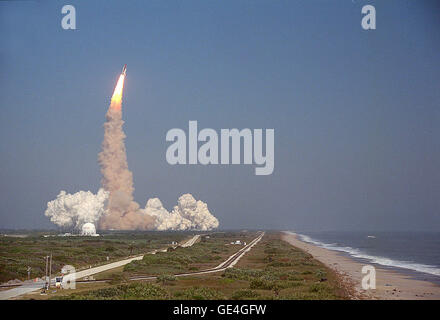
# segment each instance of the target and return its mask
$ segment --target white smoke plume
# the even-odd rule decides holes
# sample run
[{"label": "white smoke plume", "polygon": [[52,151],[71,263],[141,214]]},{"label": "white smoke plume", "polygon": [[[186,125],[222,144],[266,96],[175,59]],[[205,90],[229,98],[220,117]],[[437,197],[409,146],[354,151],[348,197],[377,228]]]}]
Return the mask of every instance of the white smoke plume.
[{"label": "white smoke plume", "polygon": [[48,202],[45,214],[54,224],[66,229],[70,228],[73,229],[80,230],[85,223],[96,223],[105,210],[106,202],[108,198],[108,192],[102,189],[100,189],[96,195],[89,191],[80,191],[74,194],[69,194],[64,191],[60,192],[55,200]]},{"label": "white smoke plume", "polygon": [[152,198],[147,201],[145,209],[143,209],[144,214],[149,215],[155,217],[155,229],[160,231],[169,230],[188,230],[191,226],[191,221],[188,220],[177,214],[172,214],[167,211],[163,206],[161,202],[158,198]]},{"label": "white smoke plume", "polygon": [[158,198],[149,199],[143,212],[148,215],[152,216],[156,218],[155,229],[160,230],[210,230],[218,227],[219,223],[217,219],[209,211],[206,203],[200,201],[196,201],[191,194],[184,194],[179,198],[177,207],[176,205],[171,213],[166,210]]},{"label": "white smoke plume", "polygon": [[143,215],[139,210],[139,206],[133,199],[133,191],[134,191],[132,174],[128,167],[124,140],[126,136],[123,131],[122,108],[122,94],[125,75],[121,74],[111,100],[110,106],[106,115],[106,122],[104,125],[104,139],[102,145],[102,150],[98,156],[102,175],[102,185],[105,190],[109,191],[109,199],[106,213],[101,218],[98,226],[102,229],[109,229],[130,230],[139,229],[143,230],[148,229],[153,229],[154,225],[154,218],[148,215]]},{"label": "white smoke plume", "polygon": [[174,207],[171,215],[178,215],[185,219],[190,221],[191,225],[188,229],[203,230],[210,230],[218,227],[219,223],[217,219],[209,212],[207,204],[199,200],[197,202],[191,194],[185,194],[178,198],[178,205]]},{"label": "white smoke plume", "polygon": [[[48,202],[47,208],[45,215],[49,217],[52,222],[65,229],[69,228],[73,228],[80,232],[86,223],[93,223],[95,226],[101,218],[107,215],[106,210],[106,204],[109,198],[109,192],[100,189],[96,195],[90,192],[81,191],[74,194],[68,194],[62,190],[55,200]],[[218,227],[219,223],[217,219],[210,213],[206,204],[199,200],[197,202],[191,194],[184,194],[179,198],[178,203],[174,208],[171,213],[166,210],[158,198],[148,199],[145,209],[141,209],[139,213],[150,218],[154,218],[155,223],[152,228],[159,231],[172,230],[211,230]]]}]

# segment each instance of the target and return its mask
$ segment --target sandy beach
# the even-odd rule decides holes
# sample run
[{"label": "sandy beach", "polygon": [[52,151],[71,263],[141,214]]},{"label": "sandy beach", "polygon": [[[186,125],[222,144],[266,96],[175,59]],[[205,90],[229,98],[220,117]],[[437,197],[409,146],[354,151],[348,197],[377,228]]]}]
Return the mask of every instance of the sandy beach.
[{"label": "sandy beach", "polygon": [[409,300],[436,300],[440,299],[440,286],[431,282],[412,279],[405,275],[398,272],[375,266],[376,272],[376,289],[364,290],[361,285],[363,275],[361,271],[364,264],[356,261],[338,252],[322,248],[299,240],[296,235],[283,231],[282,238],[290,244],[307,252],[324,264],[338,273],[341,278],[342,284],[350,293],[353,299],[377,299],[394,300],[398,299]]}]

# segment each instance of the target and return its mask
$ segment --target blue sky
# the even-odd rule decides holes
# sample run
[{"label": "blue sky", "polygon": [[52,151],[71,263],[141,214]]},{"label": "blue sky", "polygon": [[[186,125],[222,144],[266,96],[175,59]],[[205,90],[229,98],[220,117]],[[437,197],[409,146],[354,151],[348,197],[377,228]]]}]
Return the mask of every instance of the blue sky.
[{"label": "blue sky", "polygon": [[[149,197],[159,197],[169,211],[182,193],[189,193],[206,202],[224,228],[275,228],[304,230],[439,230],[440,224],[440,110],[440,33],[439,4],[435,1],[305,1],[93,1],[0,1],[0,107],[0,228],[43,228],[53,226],[44,215],[47,201],[54,199],[59,191],[98,190],[101,178],[97,158],[103,136],[103,122],[112,91],[123,64],[128,65],[123,107],[128,161],[134,176],[135,198],[143,207]],[[275,128],[275,170],[271,176],[255,176],[253,166],[170,166],[166,161],[166,132],[173,127],[187,130],[189,120],[197,120],[200,128]],[[361,7],[366,4],[374,4],[377,11],[377,30],[367,32],[361,28]],[[66,3],[76,6],[77,30],[62,30],[61,9]]]}]

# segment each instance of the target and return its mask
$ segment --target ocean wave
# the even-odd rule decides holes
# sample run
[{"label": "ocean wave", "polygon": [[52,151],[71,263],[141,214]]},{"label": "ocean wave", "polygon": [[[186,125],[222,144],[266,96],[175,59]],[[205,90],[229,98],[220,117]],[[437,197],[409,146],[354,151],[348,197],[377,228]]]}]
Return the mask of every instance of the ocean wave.
[{"label": "ocean wave", "polygon": [[355,258],[364,259],[376,264],[390,267],[394,267],[406,269],[424,273],[433,275],[440,276],[440,269],[436,266],[417,263],[409,261],[405,261],[395,260],[385,257],[377,256],[370,255],[358,249],[347,246],[340,246],[335,243],[328,244],[312,238],[306,235],[289,232],[299,237],[299,239],[305,242],[310,243],[323,248],[330,250],[344,252]]}]

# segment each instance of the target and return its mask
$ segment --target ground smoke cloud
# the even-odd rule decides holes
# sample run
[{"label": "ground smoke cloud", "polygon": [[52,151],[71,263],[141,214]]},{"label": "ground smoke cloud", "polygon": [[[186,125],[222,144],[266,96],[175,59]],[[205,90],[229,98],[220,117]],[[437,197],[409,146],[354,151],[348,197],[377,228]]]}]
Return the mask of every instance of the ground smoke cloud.
[{"label": "ground smoke cloud", "polygon": [[156,218],[155,229],[160,230],[186,230],[190,229],[201,230],[210,230],[218,227],[219,223],[217,219],[209,211],[206,203],[200,201],[196,201],[191,194],[183,194],[178,200],[178,205],[174,207],[173,211],[171,213],[166,210],[158,198],[153,198],[148,200],[145,209],[142,210],[144,214],[152,216]]},{"label": "ground smoke cloud", "polygon": [[[219,223],[217,219],[209,211],[206,203],[200,201],[196,201],[191,194],[186,194],[179,197],[178,204],[174,208],[171,213],[166,210],[158,198],[153,198],[148,200],[145,208],[140,210],[137,214],[141,215],[141,219],[146,217],[154,222],[152,228],[159,231],[170,230],[210,230],[218,227]],[[83,224],[90,223],[96,224],[99,220],[108,215],[106,207],[109,197],[109,192],[100,189],[96,195],[90,192],[81,191],[74,194],[68,194],[62,190],[55,200],[49,202],[45,215],[49,217],[51,221],[64,229],[72,228],[78,231],[82,230]]]},{"label": "ground smoke cloud", "polygon": [[61,191],[55,200],[48,202],[45,214],[53,223],[65,229],[73,229],[79,231],[85,223],[93,223],[95,224],[104,212],[107,199],[108,199],[108,192],[100,189],[96,195],[89,191],[80,191],[74,194],[69,194],[64,191]]}]

